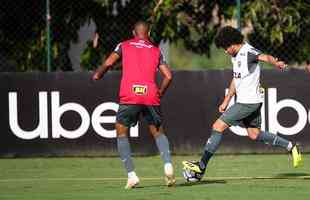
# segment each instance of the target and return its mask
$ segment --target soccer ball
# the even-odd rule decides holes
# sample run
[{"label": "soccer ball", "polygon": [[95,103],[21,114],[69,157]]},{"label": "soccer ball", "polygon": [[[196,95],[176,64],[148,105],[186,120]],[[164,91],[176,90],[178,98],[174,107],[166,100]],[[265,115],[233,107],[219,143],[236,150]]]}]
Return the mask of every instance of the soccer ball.
[{"label": "soccer ball", "polygon": [[187,182],[198,182],[202,179],[203,175],[202,173],[198,173],[188,169],[183,169],[183,173],[182,171],[183,176]]}]

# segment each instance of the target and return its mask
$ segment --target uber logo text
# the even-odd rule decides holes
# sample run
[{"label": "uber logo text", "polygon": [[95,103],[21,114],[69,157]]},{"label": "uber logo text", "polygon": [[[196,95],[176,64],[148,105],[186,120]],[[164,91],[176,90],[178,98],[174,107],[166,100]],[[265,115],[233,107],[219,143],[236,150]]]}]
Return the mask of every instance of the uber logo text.
[{"label": "uber logo text", "polygon": [[[78,138],[82,136],[88,131],[90,124],[91,124],[95,132],[99,135],[105,138],[116,138],[116,131],[103,128],[101,124],[108,123],[115,123],[116,117],[114,116],[101,116],[105,111],[110,110],[117,112],[119,105],[113,102],[105,102],[97,106],[92,113],[89,113],[84,106],[77,103],[71,102],[64,103],[63,105],[60,105],[60,96],[59,92],[55,91],[51,92],[51,115],[49,115],[48,110],[48,101],[47,92],[41,91],[39,94],[39,121],[37,127],[33,130],[28,131],[23,129],[19,126],[18,113],[18,101],[16,92],[9,92],[8,96],[9,100],[9,124],[10,128],[14,135],[22,139],[29,140],[37,138],[45,139],[49,138],[48,125],[49,116],[51,116],[52,127],[51,128],[51,137],[56,139],[61,137],[69,139],[74,139]],[[66,130],[62,125],[60,121],[61,117],[64,113],[69,111],[73,111],[77,113],[81,118],[81,123],[79,127],[74,130]],[[138,137],[138,123],[136,126],[131,128],[130,133],[130,137]]]}]

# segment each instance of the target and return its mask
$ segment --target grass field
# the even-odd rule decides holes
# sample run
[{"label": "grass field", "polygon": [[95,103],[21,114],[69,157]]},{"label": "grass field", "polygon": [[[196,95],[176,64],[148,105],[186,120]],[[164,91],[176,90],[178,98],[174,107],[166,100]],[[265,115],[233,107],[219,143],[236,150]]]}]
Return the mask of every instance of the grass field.
[{"label": "grass field", "polygon": [[136,171],[141,180],[140,186],[133,190],[123,190],[126,180],[125,173],[121,161],[117,158],[56,158],[0,159],[0,200],[93,200],[123,200],[145,200],[177,200],[181,199],[200,200],[257,200],[267,199],[272,200],[305,200],[310,198],[310,155],[305,155],[305,165],[297,170],[292,167],[287,155],[227,155],[225,156],[217,156],[210,162],[207,175],[202,182],[195,184],[187,184],[181,176],[181,161],[187,159],[197,159],[198,156],[187,157],[183,156],[174,156],[173,160],[176,166],[177,183],[176,187],[168,188],[164,185],[162,163],[159,157],[135,157]]}]

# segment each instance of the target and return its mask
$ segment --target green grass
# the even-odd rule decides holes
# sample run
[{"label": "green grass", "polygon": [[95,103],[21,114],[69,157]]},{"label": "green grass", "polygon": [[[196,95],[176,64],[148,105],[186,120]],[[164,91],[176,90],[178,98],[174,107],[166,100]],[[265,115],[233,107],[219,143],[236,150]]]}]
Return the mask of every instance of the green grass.
[{"label": "green grass", "polygon": [[224,156],[217,156],[210,162],[207,175],[202,182],[195,184],[186,184],[181,175],[181,161],[187,159],[198,159],[198,156],[184,157],[178,156],[172,157],[176,166],[177,186],[173,188],[164,187],[162,164],[158,156],[150,157],[134,157],[137,173],[141,179],[140,187],[129,191],[123,189],[126,181],[126,176],[121,161],[117,158],[56,158],[12,159],[0,159],[0,200],[8,200],[82,200],[89,199],[111,200],[132,199],[145,200],[195,199],[214,200],[231,199],[246,200],[279,199],[300,200],[309,199],[310,193],[310,155],[305,155],[305,166],[294,170],[286,155],[228,155]]}]

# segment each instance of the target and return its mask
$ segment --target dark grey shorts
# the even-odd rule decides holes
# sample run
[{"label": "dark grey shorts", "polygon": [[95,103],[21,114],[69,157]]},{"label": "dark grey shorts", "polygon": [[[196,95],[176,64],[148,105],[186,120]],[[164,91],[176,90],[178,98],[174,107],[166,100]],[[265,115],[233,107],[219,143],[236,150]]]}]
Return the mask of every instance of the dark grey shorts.
[{"label": "dark grey shorts", "polygon": [[121,124],[126,126],[127,127],[131,127],[136,125],[139,119],[140,115],[142,115],[149,125],[154,125],[157,127],[161,126],[162,122],[162,118],[160,106],[156,106],[138,105],[130,105],[120,104],[116,117],[116,121]]},{"label": "dark grey shorts", "polygon": [[262,104],[263,103],[252,104],[248,104],[236,103],[229,108],[221,115],[220,119],[226,123],[231,126],[242,125],[247,128],[261,128],[261,115],[260,111]]}]

